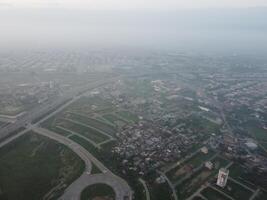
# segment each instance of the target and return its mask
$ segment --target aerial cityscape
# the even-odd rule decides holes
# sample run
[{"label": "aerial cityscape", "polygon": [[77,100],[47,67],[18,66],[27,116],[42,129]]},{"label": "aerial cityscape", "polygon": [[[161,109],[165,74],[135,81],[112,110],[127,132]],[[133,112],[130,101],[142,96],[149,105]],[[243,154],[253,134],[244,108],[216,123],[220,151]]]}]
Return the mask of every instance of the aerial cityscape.
[{"label": "aerial cityscape", "polygon": [[[0,38],[4,45],[0,47],[0,200],[267,200],[267,61],[265,44],[259,33],[255,41],[259,39],[263,41],[257,48],[248,42],[248,47],[242,44],[233,51],[232,38],[225,46],[212,40],[211,44],[199,36],[203,46],[190,43],[186,49],[177,41],[177,46],[165,47],[162,40],[152,44],[144,43],[142,48],[126,32],[118,28],[121,24],[113,21],[111,13],[110,23],[104,31],[113,36],[112,43],[106,46],[93,44],[88,46],[87,40],[82,44],[61,44],[52,42],[49,34],[38,43],[33,29],[32,35],[25,34],[22,29],[21,43],[14,47],[16,32],[4,35],[11,26],[2,25],[6,28]],[[0,18],[7,15],[9,9],[15,9],[18,13],[25,8],[9,8],[17,3],[8,0],[0,5]],[[58,18],[53,22],[54,3],[47,1],[48,21],[58,28]],[[67,15],[61,13],[62,37],[69,41],[64,19]],[[166,0],[167,7],[188,6],[194,5],[181,0],[176,4]],[[121,41],[128,37],[127,44],[115,46],[115,34],[122,34]],[[26,12],[9,21],[24,23]],[[238,0],[233,5],[226,0],[220,0],[222,5],[235,7],[242,3]],[[32,16],[30,20],[42,23],[46,17],[36,14],[36,18]],[[249,26],[266,33],[267,27],[259,23],[254,26]],[[133,6],[130,2],[125,4],[118,0],[111,0],[121,4],[118,8],[128,10],[123,6]],[[78,17],[76,25],[70,25],[73,30],[85,22]],[[165,4],[161,0],[151,7],[158,9]],[[120,19],[127,28],[130,19],[126,17]],[[67,9],[80,5],[69,0]],[[167,31],[163,35],[151,36],[153,41],[164,37]],[[81,11],[85,18],[98,18],[97,15],[86,15]],[[169,27],[162,18],[161,29]],[[106,2],[103,10],[114,8]],[[113,34],[109,28],[114,26],[119,30]],[[252,6],[266,5],[257,0]],[[240,33],[240,40],[250,40]],[[96,3],[94,9],[98,10],[102,5]],[[149,37],[143,37],[139,41],[147,41]],[[250,1],[245,1],[247,6],[251,7]],[[155,31],[153,22],[149,28]],[[24,7],[32,1],[25,1]],[[192,27],[195,22],[188,20]],[[140,8],[147,9],[142,3]],[[146,29],[146,24],[139,27]],[[213,4],[206,3],[207,8]],[[79,36],[87,35],[86,31]],[[58,5],[66,5],[60,1]],[[259,16],[253,12],[251,16]],[[10,41],[3,39],[11,37]],[[28,41],[27,36],[33,37]],[[5,46],[10,42],[10,47]]]}]

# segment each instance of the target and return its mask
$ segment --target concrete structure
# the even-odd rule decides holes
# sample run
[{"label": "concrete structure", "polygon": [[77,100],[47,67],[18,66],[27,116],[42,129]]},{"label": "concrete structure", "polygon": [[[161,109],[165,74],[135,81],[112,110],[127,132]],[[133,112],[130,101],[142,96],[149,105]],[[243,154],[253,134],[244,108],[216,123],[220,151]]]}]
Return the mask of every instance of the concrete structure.
[{"label": "concrete structure", "polygon": [[211,161],[207,161],[206,163],[205,161],[205,167],[210,170],[214,169],[213,168],[213,163]]},{"label": "concrete structure", "polygon": [[222,168],[219,170],[218,179],[217,177],[217,182],[216,184],[221,187],[222,187],[222,188],[226,186],[228,178],[229,172],[229,170],[224,168]]},{"label": "concrete structure", "polygon": [[203,147],[200,149],[202,153],[207,154],[208,154],[208,148],[204,146],[205,147]]}]

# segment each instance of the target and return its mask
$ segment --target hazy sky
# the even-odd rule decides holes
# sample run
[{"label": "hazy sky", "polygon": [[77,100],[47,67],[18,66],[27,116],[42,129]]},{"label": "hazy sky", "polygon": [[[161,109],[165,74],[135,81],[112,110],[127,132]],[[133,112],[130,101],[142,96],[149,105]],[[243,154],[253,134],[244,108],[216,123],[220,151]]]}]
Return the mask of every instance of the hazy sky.
[{"label": "hazy sky", "polygon": [[75,9],[73,8],[80,9],[103,10],[150,10],[176,9],[193,8],[221,8],[221,7],[225,8],[233,7],[237,8],[244,7],[250,7],[267,6],[267,0],[0,0],[0,6],[24,7],[59,7]]},{"label": "hazy sky", "polygon": [[153,48],[167,48],[171,47],[179,49],[198,49],[202,52],[207,50],[222,49],[226,51],[241,51],[260,52],[267,51],[267,0],[0,0],[0,49],[16,46],[28,47],[57,46],[69,45],[72,46],[84,46],[89,47],[93,45],[114,46],[120,45],[133,46],[147,46]]}]

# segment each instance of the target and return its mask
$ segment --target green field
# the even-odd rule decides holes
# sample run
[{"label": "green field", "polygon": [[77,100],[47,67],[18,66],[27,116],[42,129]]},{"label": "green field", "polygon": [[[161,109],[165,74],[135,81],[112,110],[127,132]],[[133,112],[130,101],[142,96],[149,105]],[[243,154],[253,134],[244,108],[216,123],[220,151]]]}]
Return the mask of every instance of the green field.
[{"label": "green field", "polygon": [[102,121],[95,119],[84,116],[77,114],[71,113],[66,114],[66,116],[68,119],[72,119],[72,120],[80,122],[97,129],[101,131],[114,136],[115,135],[117,131],[116,128]]},{"label": "green field", "polygon": [[263,191],[261,190],[255,198],[254,200],[263,200],[267,199],[267,191]]},{"label": "green field", "polygon": [[209,187],[207,188],[205,188],[202,192],[201,190],[201,194],[209,200],[232,200],[230,199],[226,196],[215,190]]},{"label": "green field", "polygon": [[126,111],[120,111],[116,113],[122,118],[128,121],[133,122],[138,122],[139,120],[138,116],[135,115],[130,112]]},{"label": "green field", "polygon": [[196,196],[191,200],[204,200],[204,199],[198,196]]},{"label": "green field", "polygon": [[116,126],[123,126],[128,123],[127,121],[122,119],[123,118],[120,118],[117,116],[113,114],[107,114],[102,116],[103,118]]},{"label": "green field", "polygon": [[89,186],[82,191],[81,198],[79,199],[83,200],[87,200],[102,199],[115,200],[115,193],[113,189],[109,186],[105,184],[95,184],[90,186]]},{"label": "green field", "polygon": [[242,183],[252,189],[256,189],[257,188],[256,185],[255,185],[248,180],[247,181],[247,176],[245,172],[245,169],[241,166],[236,163],[234,163],[229,169],[230,173],[229,175],[236,180]]},{"label": "green field", "polygon": [[61,119],[57,124],[57,125],[73,132],[84,136],[85,137],[91,140],[96,143],[100,143],[105,141],[105,140],[109,139],[108,136],[107,136],[96,130],[92,128],[85,126],[82,125],[65,119]]},{"label": "green field", "polygon": [[54,141],[42,136],[40,136],[34,133],[28,133],[20,137],[11,143],[0,149],[0,200],[31,200],[42,199],[50,191],[49,199],[57,199],[58,196],[62,194],[65,188],[72,182],[81,175],[84,170],[84,162],[73,152],[64,146]]},{"label": "green field", "polygon": [[81,98],[72,104],[67,108],[68,111],[78,113],[89,114],[94,112],[99,113],[112,112],[113,110],[113,104],[99,97],[83,97]]},{"label": "green field", "polygon": [[198,167],[202,165],[206,161],[210,159],[215,153],[211,151],[210,150],[208,154],[204,154],[201,152],[199,152],[191,158],[185,161],[185,162],[169,171],[166,174],[169,179],[173,182],[174,182],[180,179],[184,176],[192,171],[193,169]]},{"label": "green field", "polygon": [[252,196],[253,192],[252,192],[249,190],[248,190],[242,186],[230,180],[227,181],[227,185],[226,187],[222,189],[223,188],[217,187],[217,188],[222,191],[226,194],[232,197],[236,200],[250,200],[248,199]]},{"label": "green field", "polygon": [[228,164],[230,162],[218,156],[211,160],[212,164],[213,162],[214,168],[211,170],[209,170],[204,167],[200,170],[194,174],[188,179],[186,180],[176,187],[177,193],[177,195],[180,197],[178,198],[184,199],[190,196],[191,195],[200,188],[202,184],[203,184],[207,181],[212,179],[218,172],[220,168]]}]

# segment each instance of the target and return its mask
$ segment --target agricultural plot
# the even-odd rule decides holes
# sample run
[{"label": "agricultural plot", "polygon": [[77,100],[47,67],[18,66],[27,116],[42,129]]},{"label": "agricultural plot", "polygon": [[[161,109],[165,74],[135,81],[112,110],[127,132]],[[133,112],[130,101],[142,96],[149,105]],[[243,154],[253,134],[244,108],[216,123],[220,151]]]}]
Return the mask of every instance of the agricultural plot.
[{"label": "agricultural plot", "polygon": [[180,165],[174,168],[168,172],[166,174],[169,179],[173,182],[175,182],[182,178],[189,173],[192,173],[194,169],[195,169],[205,163],[204,162],[208,160],[213,156],[216,154],[210,150],[208,154],[204,154],[201,152],[199,152],[195,155]]},{"label": "agricultural plot", "polygon": [[77,155],[63,145],[56,142],[45,137],[37,135],[33,133],[28,133],[22,136],[0,149],[0,199],[17,200],[33,200],[46,198],[47,199],[57,199],[63,192],[65,188],[83,172],[84,168],[84,163]]}]

